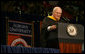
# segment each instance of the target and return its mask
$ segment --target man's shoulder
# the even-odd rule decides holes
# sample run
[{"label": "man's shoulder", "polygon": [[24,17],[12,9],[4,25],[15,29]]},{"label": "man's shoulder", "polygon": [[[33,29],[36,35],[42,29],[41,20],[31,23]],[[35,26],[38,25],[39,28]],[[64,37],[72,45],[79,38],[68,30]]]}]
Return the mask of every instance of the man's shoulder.
[{"label": "man's shoulder", "polygon": [[47,21],[51,20],[50,19],[49,17],[46,17],[42,20]]},{"label": "man's shoulder", "polygon": [[48,16],[43,19],[45,20],[50,21],[54,21],[52,19],[51,20]]},{"label": "man's shoulder", "polygon": [[43,19],[49,19],[49,17],[47,16]]}]

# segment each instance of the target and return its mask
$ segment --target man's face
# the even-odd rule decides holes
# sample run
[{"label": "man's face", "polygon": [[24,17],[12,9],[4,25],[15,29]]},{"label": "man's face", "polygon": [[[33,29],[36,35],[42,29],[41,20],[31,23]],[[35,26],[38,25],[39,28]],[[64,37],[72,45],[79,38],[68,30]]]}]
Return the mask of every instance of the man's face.
[{"label": "man's face", "polygon": [[53,17],[57,19],[58,21],[60,19],[62,12],[63,11],[59,8],[57,8],[53,13]]}]

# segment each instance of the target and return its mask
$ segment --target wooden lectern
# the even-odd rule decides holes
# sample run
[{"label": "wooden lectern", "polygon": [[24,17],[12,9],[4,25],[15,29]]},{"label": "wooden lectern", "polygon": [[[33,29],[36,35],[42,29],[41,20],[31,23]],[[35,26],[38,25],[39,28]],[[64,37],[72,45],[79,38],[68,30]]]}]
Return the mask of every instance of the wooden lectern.
[{"label": "wooden lectern", "polygon": [[84,26],[80,25],[81,24],[77,24],[63,23],[58,23],[58,35],[59,45],[60,53],[82,53],[82,44],[84,41]]}]

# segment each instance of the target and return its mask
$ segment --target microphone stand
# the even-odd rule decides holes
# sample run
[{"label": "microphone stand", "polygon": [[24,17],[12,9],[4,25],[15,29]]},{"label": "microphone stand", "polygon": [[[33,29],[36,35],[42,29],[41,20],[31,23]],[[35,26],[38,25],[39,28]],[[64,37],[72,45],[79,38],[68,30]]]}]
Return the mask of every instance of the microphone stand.
[{"label": "microphone stand", "polygon": [[71,21],[67,18],[63,17],[61,18],[68,23]]}]

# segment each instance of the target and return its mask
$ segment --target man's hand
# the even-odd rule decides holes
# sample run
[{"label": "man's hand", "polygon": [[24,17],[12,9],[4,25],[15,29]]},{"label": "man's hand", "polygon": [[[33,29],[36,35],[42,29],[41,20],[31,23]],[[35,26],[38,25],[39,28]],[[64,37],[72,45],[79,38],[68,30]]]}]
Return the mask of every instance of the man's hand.
[{"label": "man's hand", "polygon": [[52,25],[50,28],[51,30],[55,30],[56,29],[56,25]]}]

